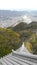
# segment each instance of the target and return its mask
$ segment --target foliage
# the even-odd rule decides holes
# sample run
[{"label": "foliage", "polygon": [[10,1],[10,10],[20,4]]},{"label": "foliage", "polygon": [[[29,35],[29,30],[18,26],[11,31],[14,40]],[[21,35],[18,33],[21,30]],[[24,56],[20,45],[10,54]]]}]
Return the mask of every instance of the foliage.
[{"label": "foliage", "polygon": [[26,47],[30,53],[37,54],[37,35],[36,34],[32,34],[30,37],[30,39],[27,39],[25,43],[26,45]]},{"label": "foliage", "polygon": [[25,40],[30,38],[30,37],[33,33],[28,30],[23,30],[25,31],[20,31],[20,36],[23,41],[25,41]]},{"label": "foliage", "polygon": [[14,50],[18,48],[19,48],[21,44],[20,35],[17,33],[10,29],[6,29],[0,28],[0,57],[5,55],[11,52],[13,48]]},{"label": "foliage", "polygon": [[30,39],[30,42],[32,45],[33,54],[37,54],[37,35],[35,34],[33,34]]},{"label": "foliage", "polygon": [[14,27],[13,28],[14,31],[18,31],[25,30],[27,25],[26,23],[22,22],[20,23]]},{"label": "foliage", "polygon": [[30,42],[26,42],[26,47],[29,52],[32,53],[32,46]]}]

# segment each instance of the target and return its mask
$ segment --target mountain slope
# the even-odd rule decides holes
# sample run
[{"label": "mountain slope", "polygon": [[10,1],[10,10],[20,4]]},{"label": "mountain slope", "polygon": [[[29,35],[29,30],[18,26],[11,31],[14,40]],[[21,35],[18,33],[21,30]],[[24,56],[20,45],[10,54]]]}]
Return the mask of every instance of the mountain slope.
[{"label": "mountain slope", "polygon": [[11,49],[16,49],[20,47],[21,43],[20,35],[12,30],[8,29],[6,29],[0,28],[0,57],[5,55],[11,52],[13,50]]},{"label": "mountain slope", "polygon": [[28,29],[34,30],[37,29],[37,22],[36,21],[32,21],[28,26]]},{"label": "mountain slope", "polygon": [[27,23],[22,22],[20,23],[14,27],[13,26],[13,30],[17,31],[21,31],[26,29]]},{"label": "mountain slope", "polygon": [[16,25],[17,26],[11,27],[13,26],[9,27],[8,28],[15,30],[13,31],[18,31],[29,30],[29,29],[32,30],[36,30],[37,28],[37,22],[36,21],[32,21],[30,24],[24,23],[26,22],[21,22]]}]

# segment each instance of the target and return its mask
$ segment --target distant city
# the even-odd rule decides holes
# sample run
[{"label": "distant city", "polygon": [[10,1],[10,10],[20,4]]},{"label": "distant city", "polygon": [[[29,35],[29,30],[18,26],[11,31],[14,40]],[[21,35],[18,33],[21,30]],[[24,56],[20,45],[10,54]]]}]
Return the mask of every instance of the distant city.
[{"label": "distant city", "polygon": [[37,23],[37,11],[36,10],[34,11],[25,11],[27,10],[23,11],[16,11],[4,10],[0,10],[0,27],[4,27],[2,28],[7,27],[13,25],[14,26],[20,22],[24,22],[29,23],[33,21],[36,21]]}]

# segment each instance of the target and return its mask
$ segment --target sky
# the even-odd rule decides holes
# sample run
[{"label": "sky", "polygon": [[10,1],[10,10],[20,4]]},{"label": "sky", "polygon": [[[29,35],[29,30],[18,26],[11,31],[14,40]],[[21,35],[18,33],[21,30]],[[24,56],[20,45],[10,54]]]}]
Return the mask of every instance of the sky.
[{"label": "sky", "polygon": [[37,0],[0,0],[0,10],[37,10]]}]

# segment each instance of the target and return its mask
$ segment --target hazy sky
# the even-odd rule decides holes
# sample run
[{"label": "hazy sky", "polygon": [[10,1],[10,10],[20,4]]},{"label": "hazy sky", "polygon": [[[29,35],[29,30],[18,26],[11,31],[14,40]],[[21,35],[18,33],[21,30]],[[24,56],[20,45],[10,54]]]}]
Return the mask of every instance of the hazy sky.
[{"label": "hazy sky", "polygon": [[5,9],[10,10],[37,10],[37,0],[0,0],[0,9],[4,9],[7,10]]}]

